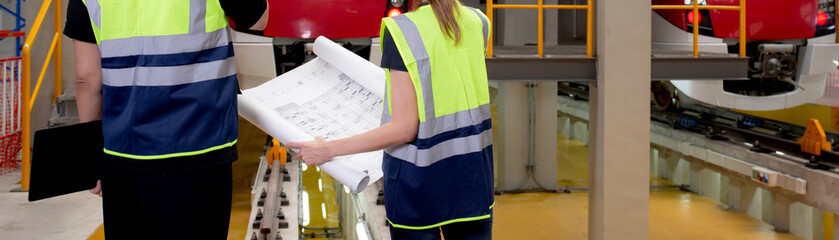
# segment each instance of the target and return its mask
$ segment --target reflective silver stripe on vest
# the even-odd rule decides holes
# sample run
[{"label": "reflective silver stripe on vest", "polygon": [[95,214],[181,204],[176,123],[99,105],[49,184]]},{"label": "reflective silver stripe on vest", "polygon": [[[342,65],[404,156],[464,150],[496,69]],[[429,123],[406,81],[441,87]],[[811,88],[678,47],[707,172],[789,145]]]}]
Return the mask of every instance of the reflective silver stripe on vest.
[{"label": "reflective silver stripe on vest", "polygon": [[480,134],[459,138],[453,138],[427,149],[418,150],[416,146],[409,144],[401,144],[385,149],[386,154],[411,163],[419,167],[424,167],[429,166],[439,161],[449,157],[481,151],[492,143],[492,131],[489,128]]},{"label": "reflective silver stripe on vest", "polygon": [[229,41],[227,28],[222,28],[215,31],[208,33],[203,32],[178,35],[162,36],[149,36],[115,39],[103,41],[100,45],[100,49],[103,58],[123,56],[168,54],[186,52],[194,52],[228,45]]},{"label": "reflective silver stripe on vest", "polygon": [[425,121],[429,121],[435,117],[434,110],[433,92],[431,74],[431,67],[428,53],[425,47],[420,34],[414,22],[412,22],[406,15],[400,15],[393,17],[393,19],[399,27],[406,42],[411,51],[416,62],[422,88],[423,100],[425,111]]},{"label": "reflective silver stripe on vest", "polygon": [[206,13],[206,5],[209,4],[207,0],[190,0],[190,16],[189,34],[202,33],[206,32],[206,19],[205,21]]},{"label": "reflective silver stripe on vest", "polygon": [[87,10],[88,8],[89,16],[94,24],[95,24],[97,28],[101,29],[101,7],[98,1],[99,0],[85,0],[85,3]]},{"label": "reflective silver stripe on vest", "polygon": [[112,87],[135,86],[170,86],[198,82],[223,78],[236,74],[235,58],[231,57],[226,60],[167,67],[140,67],[117,69],[102,69],[102,78],[103,84]]},{"label": "reflective silver stripe on vest", "polygon": [[[442,116],[436,118],[432,121],[420,122],[419,125],[417,138],[422,139],[430,138],[439,134],[449,131],[465,127],[473,126],[491,118],[491,109],[490,104],[485,104],[478,107]],[[385,96],[383,111],[381,123],[382,125],[391,121],[391,117],[388,110],[387,94]]]},{"label": "reflective silver stripe on vest", "polygon": [[485,51],[486,51],[488,40],[488,20],[483,17],[478,11],[477,9],[469,7],[478,17],[482,21],[483,25],[484,46]]},{"label": "reflective silver stripe on vest", "polygon": [[[388,93],[387,89],[384,93],[383,100],[382,98],[383,107],[381,121],[381,125],[383,125],[390,122],[391,121],[391,117],[389,111],[389,106]],[[385,69],[385,71],[390,71],[389,69]]]},{"label": "reflective silver stripe on vest", "polygon": [[475,108],[457,112],[435,118],[433,121],[421,122],[419,127],[418,138],[423,139],[430,138],[439,134],[449,131],[465,127],[473,126],[491,118],[491,111],[490,104],[485,104]]}]

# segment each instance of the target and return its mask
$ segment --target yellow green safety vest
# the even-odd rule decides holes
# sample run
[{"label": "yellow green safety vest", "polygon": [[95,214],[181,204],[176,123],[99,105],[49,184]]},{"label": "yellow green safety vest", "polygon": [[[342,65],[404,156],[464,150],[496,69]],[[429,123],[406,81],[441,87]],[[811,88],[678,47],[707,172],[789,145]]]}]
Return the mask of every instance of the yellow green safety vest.
[{"label": "yellow green safety vest", "polygon": [[[413,82],[417,97],[419,124],[417,139],[412,142],[398,145],[385,149],[383,168],[385,173],[385,204],[388,220],[392,226],[409,229],[426,229],[456,222],[470,221],[490,218],[494,199],[492,143],[490,103],[484,54],[489,26],[486,16],[476,9],[458,5],[456,17],[460,26],[461,39],[458,45],[441,30],[431,6],[422,6],[415,11],[383,20],[381,33],[390,32]],[[386,69],[387,89],[382,123],[389,122],[392,111],[390,100],[390,70]]]},{"label": "yellow green safety vest", "polygon": [[227,149],[236,144],[238,133],[238,123],[236,95],[238,89],[233,48],[228,35],[226,18],[218,0],[85,0],[101,55],[103,107],[102,118],[106,153],[115,156],[140,160],[152,160],[179,157],[194,156],[220,149]]}]

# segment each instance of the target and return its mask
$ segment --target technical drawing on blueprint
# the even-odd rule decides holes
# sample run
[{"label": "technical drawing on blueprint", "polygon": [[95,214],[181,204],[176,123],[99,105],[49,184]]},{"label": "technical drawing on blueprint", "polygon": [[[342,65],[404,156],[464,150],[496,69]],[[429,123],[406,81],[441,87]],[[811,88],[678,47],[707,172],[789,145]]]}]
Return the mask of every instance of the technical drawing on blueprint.
[{"label": "technical drawing on blueprint", "polygon": [[[328,140],[344,138],[359,134],[380,126],[382,110],[382,96],[384,92],[384,73],[382,69],[357,56],[353,53],[322,37],[317,39],[314,47],[318,57],[309,62],[257,87],[243,91],[239,98],[239,114],[282,142],[297,141],[310,141],[316,136],[321,136]],[[371,152],[338,157],[320,167],[338,181],[343,183],[356,193],[382,176],[381,169],[382,151]]]}]

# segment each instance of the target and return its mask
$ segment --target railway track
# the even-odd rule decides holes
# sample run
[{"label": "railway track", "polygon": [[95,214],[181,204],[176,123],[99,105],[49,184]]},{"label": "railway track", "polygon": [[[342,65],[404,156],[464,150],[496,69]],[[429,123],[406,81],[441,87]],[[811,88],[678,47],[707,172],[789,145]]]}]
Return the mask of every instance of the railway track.
[{"label": "railway track", "polygon": [[[708,106],[694,105],[681,105],[677,110],[660,110],[653,107],[651,111],[651,120],[669,125],[674,128],[705,135],[709,139],[717,141],[723,141],[736,145],[746,145],[753,151],[779,155],[788,158],[796,158],[807,167],[826,170],[839,168],[839,152],[834,150],[839,148],[839,133],[825,132],[827,139],[831,144],[832,151],[822,150],[820,155],[803,152],[800,145],[795,141],[805,133],[805,127],[757,117]],[[584,83],[559,83],[558,94],[572,97],[576,100],[588,101],[588,86]]]}]

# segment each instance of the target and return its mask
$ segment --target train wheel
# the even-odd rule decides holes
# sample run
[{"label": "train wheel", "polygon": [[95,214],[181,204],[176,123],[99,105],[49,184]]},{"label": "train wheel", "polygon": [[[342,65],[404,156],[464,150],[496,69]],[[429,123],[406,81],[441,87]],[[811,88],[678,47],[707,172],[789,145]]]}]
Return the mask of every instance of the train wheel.
[{"label": "train wheel", "polygon": [[675,111],[679,109],[679,100],[677,95],[670,91],[665,82],[655,81],[651,83],[651,100],[655,108],[660,111]]}]

